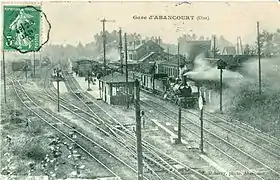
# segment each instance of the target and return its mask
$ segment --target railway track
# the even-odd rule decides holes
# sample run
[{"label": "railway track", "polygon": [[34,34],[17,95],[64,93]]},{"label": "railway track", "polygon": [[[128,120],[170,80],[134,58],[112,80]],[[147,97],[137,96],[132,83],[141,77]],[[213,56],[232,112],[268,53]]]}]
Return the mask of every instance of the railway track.
[{"label": "railway track", "polygon": [[[278,158],[280,158],[280,143],[278,139],[273,137],[268,134],[264,134],[264,133],[250,126],[239,121],[237,121],[227,117],[212,114],[208,112],[205,112],[205,115],[207,115],[207,120],[213,121],[218,120],[219,122],[219,126],[231,131],[238,129],[238,133],[240,134],[240,138],[244,139],[245,137],[246,141],[251,141],[252,145],[254,143],[258,145],[258,147],[264,150]],[[187,110],[188,112],[193,114],[197,116],[198,115],[195,111],[191,110]],[[231,122],[235,121],[235,123]]]},{"label": "railway track", "polygon": [[[204,179],[211,179],[199,172],[179,162],[165,154],[161,152],[153,146],[146,142],[143,142],[144,149],[143,150],[144,158],[144,162],[146,166],[152,168],[153,171],[158,171],[158,173],[164,174],[168,173],[172,175],[178,179],[186,179],[178,170],[173,167],[169,162],[173,161],[173,163],[180,164],[184,166],[188,171],[190,171],[197,176]],[[119,133],[123,135],[122,138],[126,140],[131,142],[130,151],[135,152],[134,146],[136,139],[134,133],[130,130],[125,127],[114,118],[110,115],[100,106],[95,102],[92,99],[87,93],[79,92],[80,96],[82,94],[83,99],[77,95],[78,86],[71,76],[70,79],[67,79],[68,83],[68,88],[82,103],[88,107],[89,111],[96,117],[101,119],[105,119],[105,122],[110,122],[121,127],[122,131],[111,128],[115,133]],[[189,176],[187,179],[191,178],[196,179],[198,178],[194,176]],[[90,108],[95,105],[94,110]],[[87,105],[93,103],[92,106]],[[96,115],[100,112],[101,114]],[[120,137],[117,138],[121,139]]]},{"label": "railway track", "polygon": [[[233,160],[244,168],[251,172],[257,177],[260,179],[265,179],[252,171],[253,167],[249,168],[246,162],[248,159],[252,160],[258,164],[260,168],[265,168],[272,172],[277,178],[279,176],[279,172],[277,170],[273,169],[277,166],[277,160],[275,161],[274,159],[274,163],[269,163],[270,165],[268,165],[264,163],[252,155],[241,149],[245,147],[238,146],[238,144],[229,143],[224,136],[224,133],[222,137],[222,135],[217,135],[217,128],[214,128],[215,132],[215,133],[211,132],[210,128],[213,128],[213,124],[210,123],[212,122],[208,122],[210,125],[206,128],[204,130],[209,136],[213,137],[211,140],[211,144],[209,141],[205,141],[213,147],[221,152],[228,157]],[[145,105],[151,108],[155,109],[166,117],[170,119],[176,119],[178,116],[175,110],[170,110],[170,108],[167,108],[159,104],[154,101],[149,101],[149,103],[143,102]],[[232,155],[229,155],[229,149],[222,150],[220,146],[218,147],[213,144],[213,140],[212,139],[218,139],[216,140],[215,140],[215,144],[219,144],[222,142],[223,144],[227,144],[228,147],[230,147],[243,154],[247,157],[245,161],[242,158],[237,161],[235,156],[234,158],[234,152],[232,152]],[[193,120],[189,118],[183,116],[182,118],[188,121],[190,123],[188,124],[183,124],[182,127],[193,133],[197,136],[199,137],[199,132],[196,132],[200,129],[200,124],[198,123],[193,122]],[[268,150],[266,152],[271,154],[270,160],[273,160],[273,158],[278,158],[277,154],[274,153]],[[250,142],[254,145],[256,145],[256,143]],[[194,119],[198,119],[196,115]],[[255,147],[259,148],[259,144]],[[271,168],[272,164],[273,164],[274,168]],[[191,123],[194,126],[190,126]],[[254,150],[258,152],[258,149]],[[255,153],[251,151],[250,153]],[[240,162],[243,161],[243,163]],[[151,98],[150,96],[149,99]]]},{"label": "railway track", "polygon": [[[254,128],[250,127],[247,126],[249,125],[241,126],[240,127],[240,123],[236,124],[237,123],[232,123],[233,120],[229,120],[224,117],[225,116],[214,115],[208,112],[204,112],[204,120],[209,123],[221,129],[226,132],[231,132],[229,133],[233,134],[239,138],[267,153],[274,158],[279,159],[280,159],[280,144],[277,139],[267,136],[260,132],[257,132]],[[199,117],[201,113],[194,110],[187,109],[182,110],[186,112],[195,116]]]},{"label": "railway track", "polygon": [[[112,137],[112,132],[114,136],[115,134],[116,136],[116,131],[120,131],[110,124],[108,124],[100,118],[93,112],[89,112],[80,108],[79,107],[75,105],[70,103],[63,99],[61,99],[61,107],[70,112],[82,120],[86,122],[100,130],[103,134],[114,139],[117,142],[129,152],[134,156],[132,157],[136,157],[136,150],[134,150],[131,144],[129,145],[127,145],[127,140],[123,140],[123,138],[118,135],[119,136]],[[55,102],[56,102],[56,98],[53,95],[55,94],[54,89],[53,92],[54,94],[47,94],[47,96]],[[157,174],[151,170],[149,171],[153,173],[157,176]],[[146,167],[149,169],[150,169],[150,167]],[[157,178],[161,179],[160,177]]]},{"label": "railway track", "polygon": [[[233,132],[237,130],[238,128],[238,133],[242,139],[252,144],[254,144],[268,153],[273,155],[278,158],[279,158],[280,154],[279,155],[280,149],[280,141],[278,138],[274,137],[269,134],[262,132],[259,130],[242,122],[235,120],[224,115],[215,114],[208,112],[205,109],[204,112],[205,120],[211,122],[217,122],[216,125],[224,129],[225,130]],[[200,112],[193,110],[187,109],[183,110],[185,111],[196,116],[200,116]],[[151,97],[154,95],[148,97],[150,98],[154,98],[155,102],[162,103],[162,97],[158,97],[161,99],[158,99],[154,97]],[[171,106],[175,106],[167,101],[163,101],[166,103],[170,105]],[[149,92],[143,91],[146,93],[150,94]]]},{"label": "railway track", "polygon": [[[112,153],[105,148],[100,144],[92,139],[88,137],[75,128],[75,130],[64,118],[58,117],[53,113],[45,109],[40,106],[33,100],[31,98],[23,88],[21,84],[17,81],[12,81],[14,91],[19,99],[27,109],[33,113],[39,118],[60,134],[73,143],[87,154],[107,170],[109,174],[117,179],[121,179],[111,168],[104,164],[104,160],[107,160],[107,163],[111,165],[117,163],[121,166],[125,165],[136,174],[136,170],[132,168],[119,159]],[[78,137],[77,139],[72,139],[69,135],[70,130],[71,132],[75,131]],[[114,157],[118,161],[110,161],[111,157]],[[92,144],[91,149],[85,147],[89,145],[87,144]],[[96,157],[97,155],[98,153],[98,157]]]},{"label": "railway track", "polygon": [[[99,127],[98,127],[105,135],[110,136],[110,132],[111,132],[115,132],[114,133],[115,136],[116,134],[115,130],[120,131],[110,124],[109,124],[104,121],[94,112],[89,108],[91,111],[90,113],[77,107],[77,106],[72,105],[73,108],[77,111],[77,110],[84,113],[84,114],[88,116],[89,117],[82,117],[80,116],[81,114],[78,115],[82,120],[86,121],[92,125],[97,126],[87,119],[92,118],[99,119],[98,124],[99,122],[98,126],[100,126],[100,123],[106,126],[107,129],[106,130]],[[136,157],[136,149],[134,149],[134,141],[128,145],[128,143],[127,138],[125,141],[124,138],[119,135],[114,139],[114,140],[123,145],[123,147],[127,148],[128,151],[131,152],[134,157]],[[161,179],[152,169],[148,164],[145,164],[145,165],[149,170],[149,172],[151,172],[156,175],[159,179]],[[183,178],[177,175],[177,174],[172,172],[172,173],[177,179],[181,179]],[[166,167],[162,167],[161,166],[162,170],[161,172],[166,172]],[[63,98],[62,101],[64,103],[66,102]],[[55,97],[53,97],[52,98],[55,102]],[[156,160],[152,160],[150,157],[150,161],[154,161]],[[63,108],[65,108],[65,107],[66,106],[62,105]],[[77,115],[74,111],[72,113]],[[109,133],[107,130],[109,129],[110,131]],[[69,103],[65,103],[68,104],[69,106]],[[86,103],[83,104],[87,105]],[[50,94],[47,95],[50,96]],[[66,108],[68,110],[68,111],[70,110]],[[123,143],[124,141],[125,143],[125,144]],[[119,140],[122,139],[121,141]],[[127,135],[126,133],[125,135]],[[147,158],[149,158],[148,156]]]}]

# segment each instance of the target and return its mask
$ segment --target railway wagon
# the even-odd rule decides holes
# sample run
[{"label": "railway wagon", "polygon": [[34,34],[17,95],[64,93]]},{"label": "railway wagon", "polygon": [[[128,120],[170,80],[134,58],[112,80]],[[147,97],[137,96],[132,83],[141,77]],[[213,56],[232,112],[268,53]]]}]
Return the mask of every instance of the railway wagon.
[{"label": "railway wagon", "polygon": [[32,63],[31,64],[31,60],[20,60],[22,61],[12,62],[12,71],[23,71],[26,65],[29,67],[31,67]]},{"label": "railway wagon", "polygon": [[163,95],[166,90],[167,90],[168,86],[168,81],[167,74],[148,74],[137,72],[133,72],[131,76],[134,78],[132,79],[138,79],[140,82],[140,86],[144,89],[152,92],[158,94]]}]

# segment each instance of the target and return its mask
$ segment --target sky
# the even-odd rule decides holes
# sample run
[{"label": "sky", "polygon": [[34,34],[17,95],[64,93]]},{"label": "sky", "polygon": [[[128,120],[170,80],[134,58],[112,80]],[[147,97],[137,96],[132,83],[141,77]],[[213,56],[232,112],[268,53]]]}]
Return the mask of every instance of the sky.
[{"label": "sky", "polygon": [[[264,29],[273,32],[280,27],[280,5],[276,2],[194,2],[190,4],[185,3],[176,7],[177,2],[89,2],[85,1],[81,2],[65,2],[58,1],[54,2],[43,2],[42,8],[51,24],[52,27],[50,35],[49,43],[56,44],[68,44],[77,45],[80,41],[83,45],[94,40],[94,35],[102,30],[102,23],[99,21],[103,18],[111,20],[115,20],[115,23],[111,22],[106,23],[106,30],[111,31],[115,29],[118,30],[121,26],[124,32],[131,33],[136,32],[144,36],[160,36],[163,41],[167,43],[172,43],[176,44],[178,36],[188,32],[193,32],[198,36],[202,35],[206,36],[210,36],[214,34],[218,36],[222,35],[228,40],[235,44],[237,36],[241,36],[243,43],[251,43],[256,40],[257,32],[256,22],[260,21],[260,30]],[[139,20],[133,19],[134,15],[149,17],[151,15],[165,15],[194,16],[194,20]],[[208,17],[210,20],[195,20],[199,16]],[[46,25],[42,33],[45,38]],[[180,27],[180,30],[176,32],[177,27]]]}]

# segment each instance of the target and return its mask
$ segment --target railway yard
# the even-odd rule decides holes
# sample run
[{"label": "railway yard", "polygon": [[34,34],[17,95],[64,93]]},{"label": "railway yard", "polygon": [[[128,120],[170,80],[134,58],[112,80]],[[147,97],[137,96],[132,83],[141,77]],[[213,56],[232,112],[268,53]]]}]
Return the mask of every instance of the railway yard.
[{"label": "railway yard", "polygon": [[[66,81],[60,83],[60,111],[58,112],[57,104],[58,102],[56,84],[51,79],[52,67],[43,67],[38,77],[25,79],[23,73],[17,72],[7,75],[7,103],[1,110],[1,141],[1,174],[14,176],[38,176],[42,179],[49,177],[60,179],[72,178],[91,179],[137,179],[137,159],[135,125],[135,107],[131,104],[129,108],[118,105],[109,105],[98,99],[95,95],[98,91],[98,82],[91,86],[92,91],[86,91],[85,86],[87,82],[78,80],[74,74],[69,74],[62,70]],[[216,180],[229,179],[250,179],[275,180],[280,178],[280,140],[261,132],[247,125],[229,118],[225,115],[208,113],[206,108],[204,115],[204,154],[200,150],[200,112],[195,109],[182,109],[182,144],[177,144],[172,141],[177,137],[178,125],[178,107],[171,103],[143,90],[140,94],[140,107],[145,113],[145,125],[142,129],[142,147],[143,155],[144,179],[180,180],[203,179],[212,179]]]}]

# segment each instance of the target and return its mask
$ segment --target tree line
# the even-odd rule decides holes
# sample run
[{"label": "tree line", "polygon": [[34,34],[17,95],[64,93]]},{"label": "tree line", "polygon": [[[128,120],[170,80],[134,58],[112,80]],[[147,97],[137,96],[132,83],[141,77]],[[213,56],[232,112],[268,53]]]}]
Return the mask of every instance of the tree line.
[{"label": "tree line", "polygon": [[[75,46],[67,44],[68,45],[57,45],[51,44],[44,47],[42,51],[43,56],[47,56],[51,59],[60,59],[62,60],[70,58],[88,58],[93,59],[99,56],[103,56],[103,39],[102,32],[93,35],[93,42],[84,45],[80,43]],[[277,29],[277,31],[272,33],[264,30],[260,34],[260,38],[261,54],[264,56],[270,56],[274,54],[279,54],[280,50],[280,29]],[[149,38],[143,37],[137,33],[127,33],[127,42],[129,43],[138,42],[150,39],[161,45],[165,50],[169,49],[170,54],[177,54],[177,44],[170,44],[166,43],[159,37],[154,36]],[[119,45],[119,31],[115,30],[111,32],[106,31],[106,49],[118,49]],[[202,36],[198,37],[195,33],[182,35],[178,39],[178,41],[181,45],[187,41],[200,40],[202,41],[207,40],[212,40],[213,37],[206,37]],[[243,47],[243,54],[257,54],[257,44],[252,45],[246,44]],[[180,52],[184,54],[183,47]],[[124,33],[121,34],[124,35]]]}]

